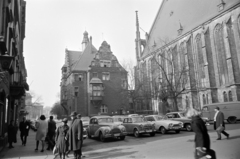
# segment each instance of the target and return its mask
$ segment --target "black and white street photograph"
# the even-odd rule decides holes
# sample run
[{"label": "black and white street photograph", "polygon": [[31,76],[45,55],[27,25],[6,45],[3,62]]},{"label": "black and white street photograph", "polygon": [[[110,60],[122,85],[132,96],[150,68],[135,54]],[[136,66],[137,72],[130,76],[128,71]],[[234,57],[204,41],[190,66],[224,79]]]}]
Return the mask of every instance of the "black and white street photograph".
[{"label": "black and white street photograph", "polygon": [[0,0],[0,159],[240,159],[240,23],[240,0]]}]

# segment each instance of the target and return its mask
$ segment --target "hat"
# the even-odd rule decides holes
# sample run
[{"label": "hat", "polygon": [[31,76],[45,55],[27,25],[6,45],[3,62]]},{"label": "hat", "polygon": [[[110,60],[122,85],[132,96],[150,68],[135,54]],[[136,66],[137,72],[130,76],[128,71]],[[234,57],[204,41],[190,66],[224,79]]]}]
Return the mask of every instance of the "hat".
[{"label": "hat", "polygon": [[81,114],[78,114],[77,117],[80,118],[81,118]]},{"label": "hat", "polygon": [[77,112],[73,111],[70,116],[77,116]]},{"label": "hat", "polygon": [[63,120],[62,118],[62,122],[67,123],[68,121],[67,117],[66,119],[65,117]]},{"label": "hat", "polygon": [[215,109],[219,110],[221,108],[217,107]]}]

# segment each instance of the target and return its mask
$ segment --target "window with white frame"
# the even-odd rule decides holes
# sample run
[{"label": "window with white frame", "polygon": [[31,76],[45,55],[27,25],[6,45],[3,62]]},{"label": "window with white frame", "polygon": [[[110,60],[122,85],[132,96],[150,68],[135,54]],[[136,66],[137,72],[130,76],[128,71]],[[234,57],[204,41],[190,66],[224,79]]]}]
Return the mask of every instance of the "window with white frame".
[{"label": "window with white frame", "polygon": [[102,96],[102,89],[100,85],[93,85],[93,96]]},{"label": "window with white frame", "polygon": [[83,74],[79,74],[78,77],[78,79],[79,81],[83,81]]},{"label": "window with white frame", "polygon": [[102,75],[102,80],[110,80],[110,73],[108,72],[103,72]]},{"label": "window with white frame", "polygon": [[106,105],[102,105],[100,108],[101,113],[108,113],[108,109]]}]

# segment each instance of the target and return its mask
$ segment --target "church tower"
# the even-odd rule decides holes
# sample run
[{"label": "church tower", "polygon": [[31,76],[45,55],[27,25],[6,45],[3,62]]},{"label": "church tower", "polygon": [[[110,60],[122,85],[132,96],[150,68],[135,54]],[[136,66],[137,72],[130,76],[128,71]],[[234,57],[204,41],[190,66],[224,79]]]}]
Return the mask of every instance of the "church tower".
[{"label": "church tower", "polygon": [[82,43],[82,50],[83,52],[86,47],[89,41],[88,34],[88,32],[86,31],[82,34],[84,35]]}]

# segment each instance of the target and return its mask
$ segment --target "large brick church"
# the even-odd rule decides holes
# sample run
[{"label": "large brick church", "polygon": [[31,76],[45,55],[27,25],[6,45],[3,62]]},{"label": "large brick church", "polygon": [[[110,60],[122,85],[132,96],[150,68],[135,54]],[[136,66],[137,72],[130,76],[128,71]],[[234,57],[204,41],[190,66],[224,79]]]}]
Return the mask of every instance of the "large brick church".
[{"label": "large brick church", "polygon": [[[186,87],[178,98],[178,109],[184,109],[189,106],[201,109],[203,105],[211,103],[216,103],[236,101],[240,101],[240,4],[239,0],[200,0],[196,1],[188,0],[163,0],[149,33],[146,33],[145,38],[141,40],[139,28],[140,23],[136,12],[137,19],[136,26],[136,56],[137,62],[136,71],[139,77],[144,77],[140,74],[146,73],[151,84],[151,88],[153,88],[153,79],[156,75],[154,68],[153,56],[166,56],[171,51],[174,55],[170,57],[173,61],[173,74],[183,65],[185,65],[187,78]],[[161,111],[160,105],[161,101],[152,97],[151,103],[152,109],[156,111]],[[167,61],[164,67],[169,67]],[[170,108],[172,103],[169,99]],[[161,76],[162,72],[157,74]]]},{"label": "large brick church", "polygon": [[66,114],[70,114],[72,111],[76,111],[84,116],[101,115],[103,114],[108,115],[123,114],[128,113],[129,109],[127,79],[127,72],[119,63],[116,57],[112,52],[109,44],[105,41],[103,41],[98,51],[93,45],[92,42],[92,37],[88,38],[88,34],[85,30],[82,45],[82,51],[73,51],[66,49],[65,52],[65,63],[62,68],[61,91],[61,104],[65,110]]}]

